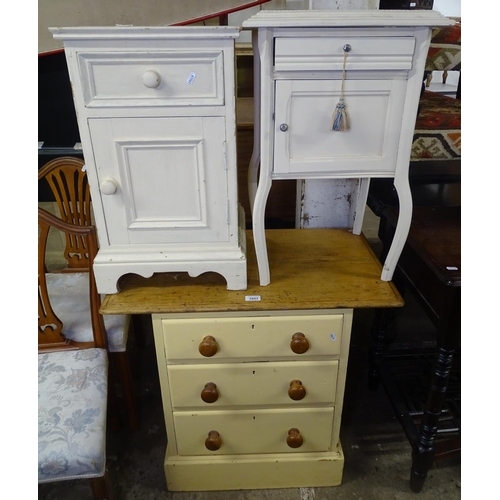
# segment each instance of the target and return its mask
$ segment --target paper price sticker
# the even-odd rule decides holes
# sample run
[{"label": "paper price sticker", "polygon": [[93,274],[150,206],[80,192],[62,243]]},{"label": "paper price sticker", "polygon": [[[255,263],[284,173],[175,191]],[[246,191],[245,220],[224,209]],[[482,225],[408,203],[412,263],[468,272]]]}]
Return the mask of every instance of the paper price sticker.
[{"label": "paper price sticker", "polygon": [[261,296],[257,295],[252,295],[254,296],[245,296],[245,301],[261,301]]}]

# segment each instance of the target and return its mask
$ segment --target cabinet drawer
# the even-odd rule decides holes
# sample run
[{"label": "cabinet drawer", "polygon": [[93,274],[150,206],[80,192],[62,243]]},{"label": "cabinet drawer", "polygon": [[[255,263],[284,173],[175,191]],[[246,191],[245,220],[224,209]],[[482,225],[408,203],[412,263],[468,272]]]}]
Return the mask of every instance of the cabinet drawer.
[{"label": "cabinet drawer", "polygon": [[[251,317],[187,319],[164,319],[162,323],[168,362],[178,362],[183,360],[212,361],[216,363],[223,360],[257,358],[261,359],[280,358],[294,359],[321,356],[339,355],[343,320],[343,314],[335,315]],[[207,341],[213,344],[212,356],[205,356],[200,353],[200,344],[207,336],[212,338]],[[294,343],[306,340],[301,344],[306,350],[301,354],[296,353],[290,348],[295,333],[303,333],[304,337],[294,340]]]},{"label": "cabinet drawer", "polygon": [[411,36],[388,37],[360,36],[335,36],[331,37],[275,38],[275,71],[342,71],[344,54],[343,48],[347,43],[351,48],[347,56],[346,71],[368,70],[411,70],[415,44],[415,39]]},{"label": "cabinet drawer", "polygon": [[223,51],[175,51],[145,52],[78,52],[78,59],[86,107],[112,107],[210,105],[224,105],[223,66]]},{"label": "cabinet drawer", "polygon": [[176,409],[184,407],[200,407],[209,408],[242,405],[260,405],[264,406],[277,405],[327,404],[334,406],[337,381],[338,361],[294,361],[292,362],[272,362],[227,364],[173,365],[168,366],[168,374],[172,407]]},{"label": "cabinet drawer", "polygon": [[[334,412],[334,408],[308,409],[274,410],[260,410],[190,412],[174,412],[173,416],[179,455],[239,454],[272,453],[313,452],[328,451],[330,447]],[[204,444],[210,431],[215,431],[219,433],[222,444],[219,450],[215,451],[208,450]],[[297,448],[288,447],[287,440],[289,429],[298,429],[303,439],[303,444]]]}]

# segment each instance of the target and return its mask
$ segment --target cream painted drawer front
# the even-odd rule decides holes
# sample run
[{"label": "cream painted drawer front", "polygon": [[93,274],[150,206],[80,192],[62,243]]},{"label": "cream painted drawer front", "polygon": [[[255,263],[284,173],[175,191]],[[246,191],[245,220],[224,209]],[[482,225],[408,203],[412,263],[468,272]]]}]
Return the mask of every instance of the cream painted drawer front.
[{"label": "cream painted drawer front", "polygon": [[[179,455],[238,454],[312,452],[327,451],[330,445],[334,413],[334,408],[304,409],[297,408],[288,410],[258,410],[187,412],[173,412],[175,431]],[[218,432],[222,441],[222,445],[218,451],[211,451],[206,448],[205,441],[209,432],[214,430]],[[298,448],[290,448],[287,444],[288,431],[293,428],[298,429],[303,439],[303,444]]]},{"label": "cream painted drawer front", "polygon": [[[206,409],[222,406],[247,406],[251,405],[264,406],[327,404],[332,406],[335,402],[335,397],[337,381],[338,361],[296,361],[292,362],[272,362],[199,365],[169,365],[168,372],[172,408],[177,409],[184,407],[202,407]],[[201,397],[201,393],[207,383],[214,383],[217,387],[218,396],[216,401],[207,404]],[[294,400],[289,397],[290,382],[299,379],[305,392],[303,399]]]},{"label": "cream painted drawer front", "polygon": [[176,50],[177,51],[111,52],[78,52],[78,62],[82,78],[85,106],[90,107],[113,107],[208,105],[224,105],[223,64],[223,51],[208,51],[198,50],[194,51]]},{"label": "cream painted drawer front", "polygon": [[[174,363],[184,360],[190,360],[219,362],[224,360],[248,358],[287,358],[294,359],[318,356],[337,356],[340,352],[341,336],[343,324],[343,314],[337,315],[253,317],[221,318],[183,319],[163,319],[162,324],[167,360]],[[203,357],[197,348],[205,336],[213,336],[219,348],[213,357]],[[304,354],[295,354],[290,347],[292,336],[298,332],[303,333],[309,343],[309,348]]]},{"label": "cream painted drawer front", "polygon": [[274,125],[275,142],[273,174],[300,174],[304,178],[318,174],[332,174],[349,176],[353,173],[359,174],[377,171],[389,174],[395,172],[398,146],[401,129],[401,118],[405,95],[406,84],[405,80],[354,80],[350,79],[345,82],[345,95],[351,128],[347,133],[339,133],[331,130],[331,120],[341,92],[341,80],[285,80],[276,82],[276,119]]},{"label": "cream painted drawer front", "polygon": [[366,70],[411,70],[415,43],[415,39],[411,36],[392,37],[388,36],[358,36],[347,35],[343,36],[313,37],[288,38],[284,37],[275,37],[275,71],[323,71],[342,70],[344,52],[343,48],[347,43],[351,48],[348,55],[346,71]]}]

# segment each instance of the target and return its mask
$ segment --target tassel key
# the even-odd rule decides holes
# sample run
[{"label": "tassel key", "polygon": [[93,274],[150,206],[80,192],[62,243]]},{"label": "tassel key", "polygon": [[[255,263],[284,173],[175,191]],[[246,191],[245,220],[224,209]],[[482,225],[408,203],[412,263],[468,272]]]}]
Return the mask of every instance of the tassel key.
[{"label": "tassel key", "polygon": [[332,117],[331,130],[336,131],[344,131],[349,130],[348,116],[347,115],[346,106],[343,98],[340,98]]},{"label": "tassel key", "polygon": [[344,131],[349,130],[350,127],[347,113],[346,106],[344,99],[344,87],[346,76],[346,65],[347,53],[351,50],[351,46],[347,43],[343,48],[344,53],[343,64],[341,90],[339,101],[336,106],[333,114],[330,128],[334,131]]}]

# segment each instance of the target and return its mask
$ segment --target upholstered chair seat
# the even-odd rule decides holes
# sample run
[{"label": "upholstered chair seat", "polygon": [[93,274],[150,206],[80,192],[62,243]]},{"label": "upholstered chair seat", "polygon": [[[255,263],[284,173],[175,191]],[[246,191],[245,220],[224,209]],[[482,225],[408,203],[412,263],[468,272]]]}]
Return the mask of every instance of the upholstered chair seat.
[{"label": "upholstered chair seat", "polygon": [[81,350],[38,353],[38,479],[39,483],[74,479],[103,477],[105,467],[105,448],[108,364],[106,350],[99,347]]}]

